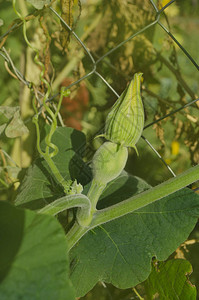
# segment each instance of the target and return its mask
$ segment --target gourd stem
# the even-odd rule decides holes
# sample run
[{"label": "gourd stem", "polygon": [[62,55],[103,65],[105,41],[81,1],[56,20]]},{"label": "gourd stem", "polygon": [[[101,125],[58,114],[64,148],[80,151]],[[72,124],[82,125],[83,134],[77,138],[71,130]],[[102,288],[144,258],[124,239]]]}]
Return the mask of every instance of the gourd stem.
[{"label": "gourd stem", "polygon": [[106,186],[106,184],[101,184],[95,181],[95,179],[93,179],[89,190],[87,196],[90,200],[91,204],[91,214],[93,214],[96,210],[96,206],[99,199],[102,193]]},{"label": "gourd stem", "polygon": [[[85,233],[98,226],[105,223],[115,219],[121,217],[158,200],[171,194],[177,191],[198,180],[199,180],[199,165],[196,165],[183,173],[169,180],[135,196],[130,197],[130,198],[108,208],[98,211],[94,212],[92,221],[89,225],[89,227],[81,227],[76,223],[67,236],[68,240],[69,250],[78,242]],[[192,192],[190,189],[190,193]]]},{"label": "gourd stem", "polygon": [[[79,213],[79,218],[78,215],[78,211],[77,214],[77,221],[70,230],[67,234],[68,246],[69,251],[76,243],[86,232],[90,230],[90,223],[92,223],[93,216],[96,211],[96,206],[99,199],[103,191],[106,186],[106,184],[101,184],[97,182],[93,179],[89,190],[87,196],[90,201],[91,206],[90,215],[87,215],[87,221],[85,216],[82,220],[82,217],[81,217],[83,211],[81,209],[81,216]],[[79,225],[82,223],[82,225],[85,219],[85,226],[84,226]]]},{"label": "gourd stem", "polygon": [[90,206],[90,201],[87,197],[87,196],[81,194],[78,194],[74,195],[70,195],[62,197],[47,205],[43,208],[38,211],[38,213],[42,213],[47,214],[54,216],[61,212],[74,207],[79,207],[88,217],[90,214],[90,210],[91,204]]},{"label": "gourd stem", "polygon": [[105,223],[115,219],[123,216],[127,214],[143,207],[171,194],[176,192],[194,182],[199,180],[199,165],[197,165],[187,170],[183,173],[162,183],[139,194],[131,197],[119,203],[107,208],[97,211],[90,226],[92,227],[98,226]]},{"label": "gourd stem", "polygon": [[67,240],[68,247],[68,251],[70,251],[70,250],[78,241],[90,228],[88,227],[83,227],[78,224],[78,222],[75,222],[75,223],[68,233],[67,234],[66,236]]}]

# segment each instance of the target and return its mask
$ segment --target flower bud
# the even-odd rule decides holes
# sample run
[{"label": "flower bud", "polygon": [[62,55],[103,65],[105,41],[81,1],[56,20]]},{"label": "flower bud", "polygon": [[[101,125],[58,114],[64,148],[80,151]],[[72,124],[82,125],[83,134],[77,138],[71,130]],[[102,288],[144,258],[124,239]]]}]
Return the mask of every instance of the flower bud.
[{"label": "flower bud", "polygon": [[123,169],[124,169],[128,156],[128,152],[127,148],[117,144],[110,142],[105,142],[96,152],[93,158],[92,162],[93,180],[101,185],[105,185],[112,180],[119,176]]},{"label": "flower bud", "polygon": [[140,93],[140,87],[141,83],[142,73],[136,73],[133,79],[129,85],[121,95],[115,103],[107,117],[105,125],[105,133],[103,136],[108,140],[126,147],[132,147],[136,149],[135,145],[139,139],[142,133],[144,125],[144,110],[142,101]]}]

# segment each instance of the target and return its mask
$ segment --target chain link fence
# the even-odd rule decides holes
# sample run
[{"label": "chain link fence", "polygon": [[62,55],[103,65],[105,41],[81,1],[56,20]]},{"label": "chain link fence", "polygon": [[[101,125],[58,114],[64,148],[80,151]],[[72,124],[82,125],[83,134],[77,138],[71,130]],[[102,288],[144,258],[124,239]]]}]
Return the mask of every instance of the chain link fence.
[{"label": "chain link fence", "polygon": [[[174,36],[171,32],[169,28],[166,28],[164,24],[160,20],[161,15],[164,14],[165,9],[167,8],[175,2],[175,0],[172,0],[165,5],[164,7],[160,8],[155,1],[149,0],[154,12],[154,19],[148,24],[140,29],[118,44],[110,50],[100,57],[96,59],[91,52],[87,47],[86,43],[82,41],[71,27],[65,21],[60,15],[53,7],[49,7],[53,15],[54,15],[60,20],[62,24],[70,33],[73,37],[79,44],[84,51],[92,67],[90,71],[80,78],[67,86],[66,90],[95,75],[101,80],[116,97],[120,97],[117,92],[108,82],[105,78],[104,74],[101,74],[98,70],[98,65],[103,62],[107,63],[105,59],[109,57],[113,53],[124,45],[128,43],[136,37],[147,32],[151,28],[155,26],[159,26],[173,41],[183,52],[186,57],[187,61],[191,64],[199,71],[199,66],[195,60],[183,46]],[[8,52],[5,47],[2,47],[0,51],[1,56],[12,71],[12,76],[18,79],[24,84],[31,88],[31,84],[24,76],[16,67],[13,62]],[[158,118],[144,127],[144,130],[160,122],[165,119],[174,115],[179,112],[184,110],[188,107],[195,105],[199,98],[196,98],[183,105],[178,108],[171,111],[163,116]],[[153,146],[144,135],[144,131],[142,137],[142,138],[146,143],[154,152],[167,168],[172,176],[176,176],[174,171]],[[93,154],[93,149],[87,145],[82,145],[79,149],[77,154],[81,156],[86,153],[86,155],[90,160]],[[7,37],[9,33],[21,26],[23,22],[19,21],[9,28],[9,30],[3,34],[0,38],[0,42]],[[42,103],[41,99],[44,95],[39,91],[37,91],[37,99],[40,104],[40,112],[42,108]],[[50,96],[47,100],[47,102],[51,102],[60,94],[58,93]],[[102,127],[97,134],[103,132],[103,127]],[[60,115],[60,122],[63,124]]]}]

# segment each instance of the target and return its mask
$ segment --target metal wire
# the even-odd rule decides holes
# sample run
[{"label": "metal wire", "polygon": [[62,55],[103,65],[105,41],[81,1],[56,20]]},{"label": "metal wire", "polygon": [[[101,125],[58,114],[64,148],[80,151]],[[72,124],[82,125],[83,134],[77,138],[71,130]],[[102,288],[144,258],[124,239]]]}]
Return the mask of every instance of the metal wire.
[{"label": "metal wire", "polygon": [[194,100],[175,110],[174,110],[171,112],[156,120],[150,123],[143,128],[145,129],[159,122],[168,117],[169,117],[182,110],[185,109],[185,108],[190,106],[198,101],[199,101],[199,98],[198,98]]},{"label": "metal wire", "polygon": [[[175,0],[172,0],[159,10],[153,0],[149,0],[154,9],[156,15],[154,21],[144,27],[140,30],[132,34],[125,40],[120,43],[102,56],[96,60],[95,60],[93,56],[82,40],[78,36],[74,31],[52,7],[49,7],[52,12],[62,23],[70,32],[83,49],[84,49],[85,53],[90,60],[92,65],[92,70],[74,82],[69,85],[65,88],[66,90],[86,79],[94,74],[99,77],[116,96],[119,97],[119,95],[100,73],[97,70],[97,65],[101,62],[107,57],[119,48],[140,34],[144,32],[153,26],[158,25],[165,31],[178,46],[183,52],[189,61],[199,70],[199,66],[190,54],[174,36],[160,21],[161,14],[163,14],[166,8],[167,8],[175,2]],[[25,85],[29,86],[31,84],[24,77],[17,69],[14,65],[11,59],[4,49],[4,52],[0,51],[0,54],[11,66],[18,79],[22,81]],[[199,101],[199,98],[196,99],[177,109],[172,111],[164,116],[153,122],[152,122],[144,127],[145,129],[160,121],[173,115],[174,114]],[[143,136],[142,137],[147,144],[168,169],[172,176],[176,176],[171,168],[165,161],[148,140]],[[14,24],[7,32],[0,37],[0,40],[12,30],[13,30],[19,26],[19,24]],[[59,95],[59,93],[50,96],[46,101],[51,101]],[[42,93],[38,92],[41,97],[43,96]]]},{"label": "metal wire", "polygon": [[177,0],[172,0],[169,2],[163,7],[159,10],[158,9],[158,14],[160,14],[168,7],[174,2]]},{"label": "metal wire", "polygon": [[158,21],[158,23],[166,32],[179,47],[185,54],[197,69],[198,70],[199,70],[199,66],[188,52],[180,43],[173,35],[162,23]]}]

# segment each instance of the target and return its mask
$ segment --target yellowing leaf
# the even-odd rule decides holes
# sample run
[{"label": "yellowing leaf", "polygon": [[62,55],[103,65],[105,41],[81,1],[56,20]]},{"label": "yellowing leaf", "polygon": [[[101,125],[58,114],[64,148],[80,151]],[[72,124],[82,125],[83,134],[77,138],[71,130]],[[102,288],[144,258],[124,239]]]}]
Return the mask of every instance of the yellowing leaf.
[{"label": "yellowing leaf", "polygon": [[51,0],[28,0],[26,1],[30,3],[37,9],[41,9],[45,6],[43,5],[47,5],[50,4]]},{"label": "yellowing leaf", "polygon": [[29,131],[27,127],[24,124],[20,116],[20,114],[19,110],[14,113],[14,117],[13,118],[6,128],[5,131],[6,136],[10,138],[15,138],[23,135],[28,133]]}]

